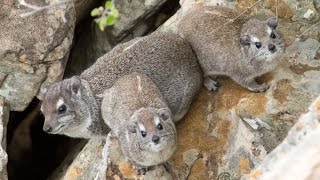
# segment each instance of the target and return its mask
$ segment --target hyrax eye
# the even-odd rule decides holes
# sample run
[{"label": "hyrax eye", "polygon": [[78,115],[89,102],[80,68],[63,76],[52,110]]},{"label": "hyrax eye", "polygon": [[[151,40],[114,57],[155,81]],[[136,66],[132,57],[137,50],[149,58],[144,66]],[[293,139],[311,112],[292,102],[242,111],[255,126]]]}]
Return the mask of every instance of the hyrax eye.
[{"label": "hyrax eye", "polygon": [[61,114],[65,113],[67,109],[68,108],[64,105],[61,105],[58,109],[58,113]]},{"label": "hyrax eye", "polygon": [[270,36],[273,40],[274,39],[276,38],[276,35],[272,32]]},{"label": "hyrax eye", "polygon": [[157,126],[158,131],[159,130],[162,130],[163,128],[162,124],[159,123]]},{"label": "hyrax eye", "polygon": [[262,44],[260,42],[256,42],[255,44],[258,49],[261,48]]},{"label": "hyrax eye", "polygon": [[142,137],[146,137],[146,132],[145,131],[141,131],[141,133]]}]

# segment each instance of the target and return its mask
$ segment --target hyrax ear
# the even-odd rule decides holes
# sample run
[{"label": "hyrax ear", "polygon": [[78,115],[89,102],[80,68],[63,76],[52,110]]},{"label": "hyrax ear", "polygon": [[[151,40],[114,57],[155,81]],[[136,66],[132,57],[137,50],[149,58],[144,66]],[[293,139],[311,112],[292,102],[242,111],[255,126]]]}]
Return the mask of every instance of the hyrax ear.
[{"label": "hyrax ear", "polygon": [[268,26],[274,29],[276,29],[278,25],[278,22],[277,17],[270,17],[269,19],[268,17],[267,24]]},{"label": "hyrax ear", "polygon": [[129,121],[127,125],[127,130],[132,133],[136,133],[136,130],[137,126],[136,122],[131,122]]},{"label": "hyrax ear", "polygon": [[241,35],[240,39],[240,43],[243,45],[250,45],[250,43],[251,41],[249,36],[247,35]]},{"label": "hyrax ear", "polygon": [[171,115],[171,111],[167,108],[162,108],[160,109],[159,110],[157,114],[164,120],[164,121],[168,119],[169,119],[169,118]]},{"label": "hyrax ear", "polygon": [[70,88],[72,93],[76,94],[78,93],[81,86],[81,80],[79,76],[73,76],[70,80]]}]

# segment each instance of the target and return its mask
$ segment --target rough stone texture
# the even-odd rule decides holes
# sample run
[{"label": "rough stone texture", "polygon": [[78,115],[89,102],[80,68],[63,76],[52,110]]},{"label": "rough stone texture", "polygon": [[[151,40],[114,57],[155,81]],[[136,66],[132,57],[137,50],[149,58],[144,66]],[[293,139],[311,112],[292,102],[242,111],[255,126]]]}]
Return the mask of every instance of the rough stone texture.
[{"label": "rough stone texture", "polygon": [[[36,94],[40,99],[48,86],[62,78],[66,61],[68,57],[69,50],[72,40],[75,21],[75,14],[73,4],[69,4],[66,8],[66,14],[67,24],[62,21],[60,9],[54,8],[42,11],[25,18],[20,17],[19,15],[30,10],[30,9],[20,6],[17,1],[9,0],[2,0],[0,3],[0,89],[0,95],[4,96],[9,101],[11,110],[18,111],[24,110]],[[30,0],[26,2],[40,6],[46,5],[43,0]]]},{"label": "rough stone texture", "polygon": [[[279,0],[279,14],[280,20],[279,29],[285,41],[286,51],[280,59],[281,63],[278,69],[259,78],[257,82],[270,84],[270,88],[264,93],[253,93],[239,86],[229,78],[221,77],[217,80],[221,86],[216,92],[209,92],[203,88],[195,99],[186,117],[177,124],[178,142],[178,147],[176,152],[169,162],[172,172],[171,177],[178,179],[238,179],[243,175],[248,173],[262,162],[267,153],[272,151],[286,136],[288,131],[293,125],[301,114],[306,111],[308,106],[313,99],[320,94],[320,52],[319,48],[320,32],[319,28],[313,28],[298,39],[296,37],[315,22],[307,21],[295,17],[301,17],[300,13],[305,7],[295,6],[303,2],[293,0],[289,1]],[[133,172],[131,164],[127,162],[116,145],[116,140],[110,144],[107,177],[115,179],[130,179],[141,178]],[[267,17],[275,14],[274,0],[266,0],[251,9],[248,13],[259,18],[267,19]],[[159,29],[162,31],[176,31],[177,24],[194,0],[184,0],[182,4],[182,8]],[[256,1],[252,0],[227,1],[219,0],[200,0],[196,1],[214,4],[219,3],[236,9],[241,12]],[[159,178],[151,172],[145,177]],[[96,152],[96,145],[92,145],[91,152]],[[315,3],[316,10],[319,11],[319,4]],[[160,167],[155,172],[163,172]],[[88,156],[97,156],[89,152]]]},{"label": "rough stone texture", "polygon": [[[62,163],[62,167],[58,168],[49,179],[50,180],[59,180],[57,179],[66,180],[92,180],[98,177],[101,163],[102,156],[102,152],[105,142],[105,140],[99,139],[93,139],[88,141],[88,142],[77,156],[74,161],[70,164],[70,161],[74,158],[72,157],[68,157],[64,163]],[[78,148],[82,147],[83,143],[81,143],[75,148],[75,152],[71,153],[73,157],[78,151],[79,153]]]},{"label": "rough stone texture", "polygon": [[320,95],[310,106],[307,113],[303,114],[289,132],[288,135],[280,145],[270,153],[260,165],[252,172],[248,175],[243,176],[242,179],[254,180],[259,179],[259,180],[278,179],[286,180],[297,179],[320,179],[320,171],[319,167],[320,163],[320,143],[318,139],[320,135]]},{"label": "rough stone texture", "polygon": [[1,143],[0,150],[0,179],[3,180],[8,180],[7,169],[8,156],[6,152],[6,139],[7,129],[7,125],[9,118],[10,109],[8,104],[7,103],[5,98],[1,96],[0,97],[0,145]]}]

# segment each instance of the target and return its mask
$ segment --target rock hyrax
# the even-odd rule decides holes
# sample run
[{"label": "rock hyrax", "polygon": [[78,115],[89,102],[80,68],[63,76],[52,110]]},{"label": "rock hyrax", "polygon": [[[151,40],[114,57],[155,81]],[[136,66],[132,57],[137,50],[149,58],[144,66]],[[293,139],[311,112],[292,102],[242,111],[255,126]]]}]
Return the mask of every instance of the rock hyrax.
[{"label": "rock hyrax", "polygon": [[101,108],[102,116],[106,124],[110,127],[112,131],[118,138],[119,144],[125,156],[134,164],[138,171],[144,173],[151,166],[157,165],[166,161],[172,156],[176,148],[177,138],[175,126],[172,120],[170,110],[156,85],[146,75],[134,74],[125,76],[116,81],[114,85],[103,94],[103,99]]},{"label": "rock hyrax", "polygon": [[209,90],[217,90],[217,84],[214,80],[216,75],[227,75],[242,86],[254,92],[264,92],[269,86],[265,84],[259,85],[255,80],[255,78],[272,70],[276,67],[278,60],[278,56],[283,50],[283,42],[280,36],[276,31],[278,23],[276,17],[271,17],[266,21],[262,21],[243,15],[231,22],[240,14],[226,7],[214,6],[206,6],[201,4],[193,5],[191,10],[187,14],[181,21],[178,28],[179,34],[189,42],[196,54],[204,73],[205,78],[204,83],[205,87]]},{"label": "rock hyrax", "polygon": [[167,103],[172,113],[173,122],[181,119],[187,111],[195,95],[201,87],[202,81],[202,72],[195,55],[189,45],[180,37],[172,33],[154,33],[150,35],[132,40],[126,43],[118,45],[110,52],[99,58],[91,67],[84,71],[81,75],[66,79],[61,82],[56,83],[50,87],[45,97],[41,108],[45,118],[44,127],[44,131],[55,134],[63,134],[74,137],[78,137],[89,138],[95,136],[101,137],[107,135],[109,130],[102,119],[100,109],[102,99],[96,95],[102,94],[106,89],[110,88],[117,79],[121,77],[135,72],[145,74],[156,84]]}]

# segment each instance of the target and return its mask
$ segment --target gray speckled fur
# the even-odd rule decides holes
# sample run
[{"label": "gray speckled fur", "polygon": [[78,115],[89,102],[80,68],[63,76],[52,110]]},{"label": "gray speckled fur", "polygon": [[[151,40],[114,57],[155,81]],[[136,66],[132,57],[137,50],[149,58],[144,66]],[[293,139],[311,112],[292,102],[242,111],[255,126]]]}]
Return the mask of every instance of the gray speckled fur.
[{"label": "gray speckled fur", "polygon": [[[83,101],[88,109],[77,113],[86,114],[89,119],[81,119],[77,122],[82,122],[82,126],[97,132],[96,136],[104,135],[105,130],[108,131],[107,127],[100,123],[103,121],[100,115],[100,109],[95,107],[95,103],[100,108],[102,98],[98,96],[102,94],[106,89],[110,88],[117,79],[121,77],[135,72],[147,75],[156,85],[165,99],[172,113],[172,117],[174,121],[180,120],[187,111],[195,95],[201,87],[202,81],[202,72],[194,53],[189,45],[181,38],[174,34],[154,33],[150,35],[132,40],[126,43],[118,45],[110,52],[101,57],[89,68],[80,75],[81,83],[88,83],[87,87],[81,86],[81,90],[88,94],[95,97],[87,101]],[[45,116],[45,124],[57,124],[60,118],[54,115],[57,111],[56,104],[60,96],[66,96],[60,92],[67,93],[71,93],[67,86],[62,87],[62,84],[67,84],[71,79],[67,79],[57,83],[50,88],[45,98],[42,106],[42,110]],[[51,89],[54,87],[60,87],[64,91],[55,91]],[[70,97],[67,97],[65,102],[68,103]],[[62,130],[59,134],[65,134]],[[80,134],[70,135],[74,137]],[[88,135],[84,135],[81,137],[88,137]],[[74,108],[75,110],[83,108]],[[95,134],[95,132],[89,134]]]},{"label": "gray speckled fur", "polygon": [[[111,88],[106,90],[104,94],[101,109],[102,116],[107,125],[110,127],[114,135],[118,137],[119,144],[125,156],[138,167],[146,167],[156,165],[167,161],[173,154],[177,145],[177,138],[175,126],[170,116],[164,121],[158,114],[159,110],[165,108],[169,113],[170,111],[164,99],[156,85],[147,76],[139,74],[125,76],[117,80],[115,84]],[[153,146],[156,146],[152,141],[153,134],[161,137],[159,144],[157,144],[161,150],[154,151]],[[157,129],[157,125],[155,122],[155,118],[159,118],[160,122],[164,126],[162,130]],[[146,131],[146,137],[141,136],[139,124],[144,126]],[[134,126],[136,132],[132,132],[127,128],[131,128],[130,125]]]},{"label": "gray speckled fur", "polygon": [[[215,83],[210,77],[214,77],[217,75],[227,75],[242,86],[256,92],[261,92],[267,89],[268,85],[257,85],[255,78],[272,70],[276,67],[279,54],[283,51],[283,43],[278,33],[268,25],[267,21],[262,21],[254,19],[244,15],[240,17],[233,22],[226,24],[226,23],[240,14],[233,10],[225,7],[213,6],[206,6],[202,4],[198,4],[193,6],[191,10],[180,22],[178,29],[179,34],[190,43],[197,56],[205,76],[205,86],[210,90],[216,90]],[[240,43],[240,37],[247,34],[250,38],[250,45],[244,45]],[[268,49],[268,44],[275,44],[277,51],[272,54]],[[253,37],[258,38],[262,44],[261,48],[257,50]],[[270,27],[278,38],[272,39],[266,30]]]}]

